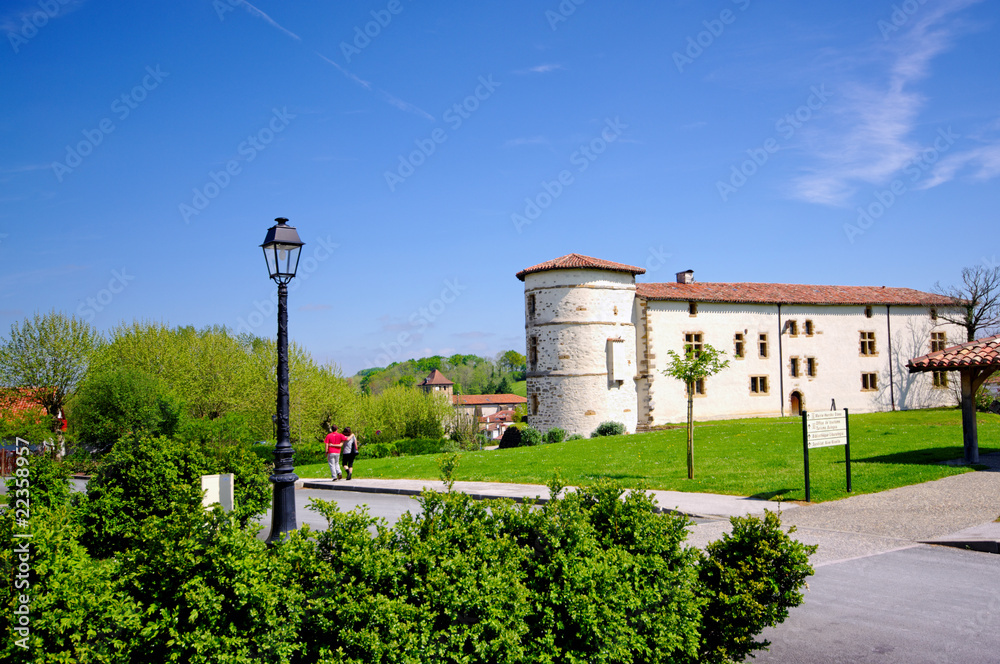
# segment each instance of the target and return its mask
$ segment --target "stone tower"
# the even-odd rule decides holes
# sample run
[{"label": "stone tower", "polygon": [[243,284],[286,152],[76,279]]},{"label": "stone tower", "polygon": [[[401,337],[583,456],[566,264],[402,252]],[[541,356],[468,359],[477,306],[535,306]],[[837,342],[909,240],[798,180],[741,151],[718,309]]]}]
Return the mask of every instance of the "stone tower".
[{"label": "stone tower", "polygon": [[645,269],[574,254],[570,254],[523,270],[516,275],[525,284],[528,420],[530,425],[542,431],[557,427],[571,434],[577,433],[589,436],[600,423],[609,420],[623,423],[629,432],[634,432],[637,424],[637,355],[635,315],[636,275],[644,273]]}]

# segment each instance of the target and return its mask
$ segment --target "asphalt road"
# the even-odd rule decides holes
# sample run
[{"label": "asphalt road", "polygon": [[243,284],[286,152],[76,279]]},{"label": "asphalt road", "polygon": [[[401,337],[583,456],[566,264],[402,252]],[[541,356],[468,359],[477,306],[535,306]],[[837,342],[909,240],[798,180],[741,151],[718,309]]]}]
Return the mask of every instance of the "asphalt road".
[{"label": "asphalt road", "polygon": [[[342,511],[348,511],[360,505],[367,505],[370,515],[384,519],[391,526],[404,513],[408,511],[417,514],[421,508],[415,499],[405,496],[382,494],[306,489],[295,490],[296,517],[298,526],[308,524],[311,528],[321,530],[326,528],[326,521],[322,516],[308,508],[309,501],[313,498],[337,502]],[[266,539],[270,531],[271,521],[271,512],[269,509],[260,520],[265,527],[258,536],[262,539]]]}]

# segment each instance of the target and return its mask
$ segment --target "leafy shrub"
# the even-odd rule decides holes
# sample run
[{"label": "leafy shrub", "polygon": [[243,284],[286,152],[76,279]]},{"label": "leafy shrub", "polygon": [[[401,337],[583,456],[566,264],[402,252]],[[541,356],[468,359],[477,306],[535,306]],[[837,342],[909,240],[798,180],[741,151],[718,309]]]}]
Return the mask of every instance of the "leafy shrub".
[{"label": "leafy shrub", "polygon": [[581,434],[577,433],[574,433],[567,438],[567,441],[583,440],[586,437]]},{"label": "leafy shrub", "polygon": [[445,440],[440,438],[434,439],[420,438],[414,439],[406,439],[398,440],[394,442],[398,456],[409,456],[431,454],[438,454],[442,452],[445,444]]},{"label": "leafy shrub", "polygon": [[392,456],[399,456],[396,452],[395,443],[389,442],[383,443],[368,443],[360,446],[358,459],[371,459],[386,458]]},{"label": "leafy shrub", "polygon": [[560,428],[551,428],[545,433],[546,442],[550,444],[563,442],[566,438],[566,431]]},{"label": "leafy shrub", "polygon": [[72,424],[77,442],[106,452],[120,437],[130,434],[172,435],[179,425],[182,409],[180,405],[168,395],[166,388],[152,375],[133,369],[109,368],[90,374],[80,386],[73,401],[69,420]]},{"label": "leafy shrub", "polygon": [[626,429],[623,423],[612,421],[605,421],[600,424],[591,435],[591,438],[606,436],[622,435],[626,433]]},{"label": "leafy shrub", "polygon": [[[64,463],[55,461],[45,454],[33,454],[28,457],[28,478],[21,478],[14,475],[6,479],[9,506],[14,506],[14,499],[20,495],[25,495],[29,498],[30,510],[34,510],[40,507],[46,508],[69,504],[71,492],[69,481],[70,467]],[[19,494],[18,489],[24,490]]]},{"label": "leafy shrub", "polygon": [[800,590],[813,570],[807,558],[818,547],[797,542],[781,531],[779,514],[767,511],[763,519],[755,517],[732,517],[732,534],[723,534],[723,539],[707,544],[706,554],[699,567],[699,578],[702,584],[701,595],[707,599],[702,628],[702,661],[724,663],[732,660],[741,661],[753,652],[768,647],[769,641],[755,641],[753,637],[764,629],[781,623],[788,616],[788,609],[799,605],[804,598]]},{"label": "leafy shrub", "polygon": [[262,513],[269,505],[271,493],[267,466],[248,448],[240,446],[225,446],[214,448],[201,448],[166,438],[135,436],[120,439],[106,457],[98,472],[88,483],[87,497],[80,505],[79,516],[86,530],[81,541],[99,558],[127,550],[137,543],[142,529],[149,519],[166,517],[181,506],[196,506],[200,511],[202,493],[200,477],[207,474],[234,473],[235,516],[243,523]]},{"label": "leafy shrub", "polygon": [[514,426],[510,426],[505,431],[498,445],[499,449],[507,449],[519,447],[521,444],[521,430]]},{"label": "leafy shrub", "polygon": [[544,440],[542,434],[535,428],[529,426],[521,429],[521,446],[536,446],[542,444]]}]

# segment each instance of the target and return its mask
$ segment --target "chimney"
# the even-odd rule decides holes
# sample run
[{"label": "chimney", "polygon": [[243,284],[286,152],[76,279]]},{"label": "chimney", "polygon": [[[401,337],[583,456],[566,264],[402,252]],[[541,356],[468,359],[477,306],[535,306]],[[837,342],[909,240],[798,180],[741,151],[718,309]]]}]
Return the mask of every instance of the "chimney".
[{"label": "chimney", "polygon": [[690,284],[694,282],[693,277],[693,270],[688,270],[676,273],[676,279],[677,283],[684,284]]}]

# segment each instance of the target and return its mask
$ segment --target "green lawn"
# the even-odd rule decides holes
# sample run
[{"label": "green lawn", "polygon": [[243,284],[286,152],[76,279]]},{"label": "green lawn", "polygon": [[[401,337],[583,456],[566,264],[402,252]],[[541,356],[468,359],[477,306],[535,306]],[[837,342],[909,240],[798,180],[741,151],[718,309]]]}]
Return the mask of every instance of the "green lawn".
[{"label": "green lawn", "polygon": [[[804,486],[801,419],[797,418],[762,418],[698,423],[695,429],[695,480],[686,479],[686,440],[684,427],[645,434],[573,441],[530,448],[463,453],[456,474],[456,480],[545,484],[557,468],[569,485],[587,485],[606,477],[631,487],[753,496],[767,499],[804,500]],[[952,408],[850,416],[853,493],[872,493],[971,471],[967,468],[943,465],[938,462],[963,457],[961,412]],[[829,447],[810,451],[811,496],[814,503],[846,497],[844,447]],[[355,476],[359,478],[438,479],[437,455],[356,461]],[[980,453],[1000,452],[1000,415],[978,413]],[[328,469],[324,463],[295,469],[301,477],[328,477]]]}]

